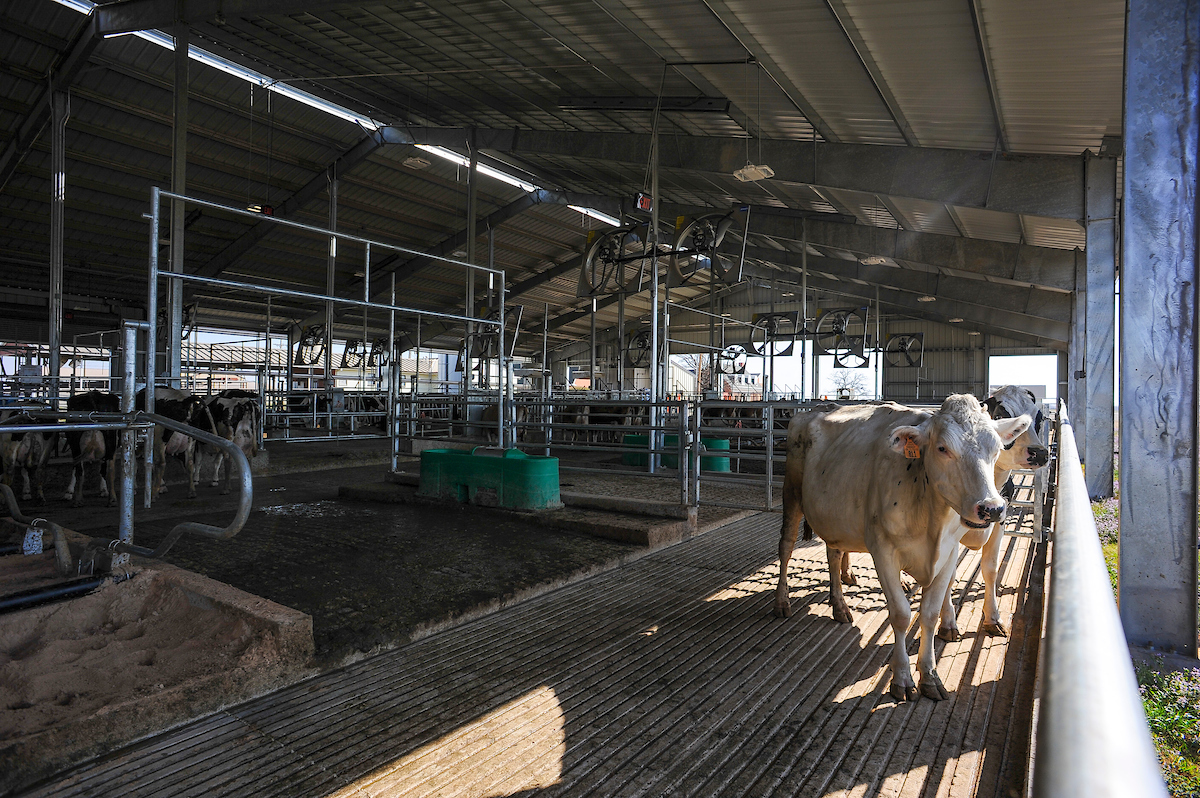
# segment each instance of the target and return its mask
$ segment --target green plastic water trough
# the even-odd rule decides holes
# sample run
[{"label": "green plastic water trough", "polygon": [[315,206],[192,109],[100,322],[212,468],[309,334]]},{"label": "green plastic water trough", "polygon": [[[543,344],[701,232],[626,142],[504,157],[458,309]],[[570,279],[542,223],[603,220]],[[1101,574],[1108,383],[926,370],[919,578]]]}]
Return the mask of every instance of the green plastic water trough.
[{"label": "green plastic water trough", "polygon": [[530,510],[561,508],[559,488],[559,458],[526,454],[516,449],[479,451],[484,447],[476,447],[472,450],[430,449],[422,452],[418,495],[478,505]]},{"label": "green plastic water trough", "polygon": [[[622,463],[631,466],[643,466],[647,464],[649,436],[645,434],[625,434],[622,439],[623,445],[635,450],[622,453]],[[727,456],[701,455],[701,470],[713,472],[730,472],[730,458]],[[701,438],[702,443],[708,451],[728,451],[730,447],[729,439],[713,438]],[[667,468],[675,468],[678,464],[678,455],[674,453],[662,453],[661,458],[662,465]],[[678,445],[678,435],[664,435],[664,448],[674,451]]]}]

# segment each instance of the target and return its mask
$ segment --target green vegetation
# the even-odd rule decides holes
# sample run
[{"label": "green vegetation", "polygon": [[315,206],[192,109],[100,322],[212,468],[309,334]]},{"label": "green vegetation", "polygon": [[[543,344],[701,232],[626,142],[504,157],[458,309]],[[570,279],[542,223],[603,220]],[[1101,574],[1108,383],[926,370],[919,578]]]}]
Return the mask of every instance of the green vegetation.
[{"label": "green vegetation", "polygon": [[[1140,664],[1135,670],[1149,726],[1168,789],[1173,798],[1200,798],[1200,669],[1162,673],[1160,657],[1159,669]],[[1119,521],[1119,477],[1114,483],[1114,497],[1091,504],[1114,595],[1118,593]]]},{"label": "green vegetation", "polygon": [[1147,718],[1169,791],[1174,798],[1200,798],[1200,667],[1191,670],[1160,673],[1149,666],[1138,666],[1137,677]]}]

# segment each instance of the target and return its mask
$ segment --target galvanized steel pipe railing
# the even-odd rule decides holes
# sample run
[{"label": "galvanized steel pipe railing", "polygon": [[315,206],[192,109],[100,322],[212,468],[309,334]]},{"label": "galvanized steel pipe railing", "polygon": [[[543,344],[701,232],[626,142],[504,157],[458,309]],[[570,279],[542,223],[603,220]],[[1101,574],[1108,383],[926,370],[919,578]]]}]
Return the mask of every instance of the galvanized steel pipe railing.
[{"label": "galvanized steel pipe railing", "polygon": [[1041,679],[1042,691],[1034,757],[1033,795],[1037,798],[1130,798],[1167,798],[1148,728],[1125,637],[1110,584],[1073,433],[1064,405],[1060,413],[1058,486],[1054,526],[1053,551]]}]

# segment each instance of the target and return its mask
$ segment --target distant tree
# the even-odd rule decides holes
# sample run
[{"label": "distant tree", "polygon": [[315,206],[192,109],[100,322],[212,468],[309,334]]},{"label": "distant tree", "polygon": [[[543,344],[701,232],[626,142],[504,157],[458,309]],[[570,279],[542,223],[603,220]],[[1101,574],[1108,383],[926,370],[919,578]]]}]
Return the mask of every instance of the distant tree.
[{"label": "distant tree", "polygon": [[858,369],[834,369],[831,373],[831,381],[839,392],[848,392],[852,398],[862,396],[867,391],[868,385],[867,376],[864,370]]}]

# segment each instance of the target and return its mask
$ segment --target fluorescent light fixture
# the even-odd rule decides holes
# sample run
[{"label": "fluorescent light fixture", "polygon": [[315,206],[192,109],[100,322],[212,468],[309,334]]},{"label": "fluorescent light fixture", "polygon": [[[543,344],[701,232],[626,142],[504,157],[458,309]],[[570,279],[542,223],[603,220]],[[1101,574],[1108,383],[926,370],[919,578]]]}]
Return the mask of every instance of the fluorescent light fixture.
[{"label": "fluorescent light fixture", "polygon": [[[479,173],[488,175],[527,192],[538,191],[540,187],[481,163],[477,163],[476,168]],[[427,145],[417,144],[417,148],[452,162],[463,167],[469,167],[470,159],[444,147],[433,145]]]},{"label": "fluorescent light fixture", "polygon": [[568,205],[569,208],[578,212],[585,216],[593,218],[608,225],[616,227],[620,226],[620,221],[617,219],[602,212],[576,205]]},{"label": "fluorescent light fixture", "polygon": [[767,165],[755,165],[747,163],[745,166],[735,171],[732,175],[741,182],[754,182],[773,177],[774,173],[773,169]]},{"label": "fluorescent light fixture", "polygon": [[926,296],[921,296],[917,298],[917,302],[932,302],[936,301],[936,297],[929,295],[924,295]]},{"label": "fluorescent light fixture", "polygon": [[[384,125],[373,119],[252,70],[189,44],[189,57],[237,78],[256,84],[268,90],[371,130],[377,130]],[[538,186],[484,164],[477,164],[478,171],[527,192],[541,190]],[[172,51],[174,47],[174,38],[156,29],[131,33],[138,37]],[[469,159],[440,146],[416,145],[420,148],[462,166],[469,166]],[[85,15],[90,14],[97,4],[88,0],[53,0],[59,4]],[[571,206],[575,210],[614,226],[619,226],[619,222],[597,211]],[[770,172],[770,167],[761,167]]]},{"label": "fluorescent light fixture", "polygon": [[981,334],[979,331],[971,330],[972,331],[968,331],[968,335],[973,336],[977,336]]},{"label": "fluorescent light fixture", "polygon": [[949,323],[962,323],[965,319],[958,317],[948,319]]}]

